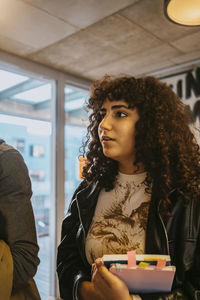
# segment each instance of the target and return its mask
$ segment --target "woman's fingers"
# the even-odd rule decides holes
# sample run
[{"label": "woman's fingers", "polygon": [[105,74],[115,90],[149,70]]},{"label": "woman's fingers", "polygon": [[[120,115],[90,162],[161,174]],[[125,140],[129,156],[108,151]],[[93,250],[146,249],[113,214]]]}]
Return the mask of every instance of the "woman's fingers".
[{"label": "woman's fingers", "polygon": [[94,268],[95,270],[93,274],[93,280],[95,284],[100,283],[104,285],[106,288],[106,285],[110,287],[111,287],[117,283],[121,282],[121,280],[116,276],[109,271],[104,265],[102,259],[97,259],[95,262],[95,266]]},{"label": "woman's fingers", "polygon": [[103,264],[101,260],[98,260],[94,263],[96,263],[96,268],[94,272],[92,277],[92,281],[96,290],[107,300],[113,300],[117,299],[122,300],[130,299],[130,297],[128,289],[124,282],[115,275],[110,272]]}]

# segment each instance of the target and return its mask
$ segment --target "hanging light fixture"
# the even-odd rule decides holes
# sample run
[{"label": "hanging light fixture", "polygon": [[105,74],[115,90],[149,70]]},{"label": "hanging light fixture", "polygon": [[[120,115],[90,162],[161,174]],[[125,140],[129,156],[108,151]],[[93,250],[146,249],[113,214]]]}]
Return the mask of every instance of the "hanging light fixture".
[{"label": "hanging light fixture", "polygon": [[171,21],[181,25],[190,26],[200,26],[200,0],[165,0],[164,7],[164,12],[167,18]]}]

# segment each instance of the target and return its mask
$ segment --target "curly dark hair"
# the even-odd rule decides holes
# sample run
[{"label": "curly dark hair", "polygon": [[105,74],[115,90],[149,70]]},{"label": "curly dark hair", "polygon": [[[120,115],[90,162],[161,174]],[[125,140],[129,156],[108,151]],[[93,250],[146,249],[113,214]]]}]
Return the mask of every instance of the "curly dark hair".
[{"label": "curly dark hair", "polygon": [[139,119],[136,124],[135,149],[135,160],[134,164],[142,163],[147,174],[146,185],[150,192],[151,183],[156,183],[159,187],[158,196],[163,199],[163,211],[170,211],[170,200],[168,196],[171,190],[176,188],[181,198],[183,196],[184,201],[189,201],[192,195],[200,195],[200,154],[199,147],[188,125],[188,117],[184,105],[170,87],[153,77],[136,78],[127,76],[117,78],[106,75],[100,80],[95,81],[92,86],[91,96],[89,97],[87,108],[92,111],[89,117],[89,124],[88,128],[87,139],[83,145],[84,153],[87,163],[83,170],[83,177],[86,182],[94,182],[99,181],[107,191],[111,190],[114,186],[116,177],[118,173],[118,162],[109,158],[104,156],[101,144],[98,135],[98,127],[101,120],[100,109],[105,99],[114,100],[125,100],[131,108],[137,108],[139,115]]}]

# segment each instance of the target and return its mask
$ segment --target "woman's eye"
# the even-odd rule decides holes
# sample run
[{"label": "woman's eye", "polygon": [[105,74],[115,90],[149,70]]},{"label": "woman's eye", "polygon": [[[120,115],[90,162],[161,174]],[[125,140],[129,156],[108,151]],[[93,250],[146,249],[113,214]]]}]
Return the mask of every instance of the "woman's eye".
[{"label": "woman's eye", "polygon": [[103,113],[100,113],[100,115],[101,121],[105,116],[107,114]]},{"label": "woman's eye", "polygon": [[122,118],[126,117],[128,115],[126,113],[119,111],[116,113],[117,117]]}]

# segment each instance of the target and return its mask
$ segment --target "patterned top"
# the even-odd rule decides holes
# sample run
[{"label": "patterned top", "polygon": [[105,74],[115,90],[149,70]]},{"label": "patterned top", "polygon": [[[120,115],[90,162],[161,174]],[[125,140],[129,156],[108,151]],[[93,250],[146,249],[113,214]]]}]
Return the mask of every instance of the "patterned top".
[{"label": "patterned top", "polygon": [[135,250],[139,254],[144,253],[145,245],[145,234],[147,223],[149,204],[151,195],[145,191],[146,187],[144,183],[146,176],[146,172],[138,174],[130,175],[119,173],[116,182],[114,189],[108,192],[103,189],[100,194],[94,216],[86,239],[86,243],[85,247],[86,251],[86,255],[89,263],[92,264],[96,258],[101,257],[105,254],[123,254],[128,252],[126,251]]}]

